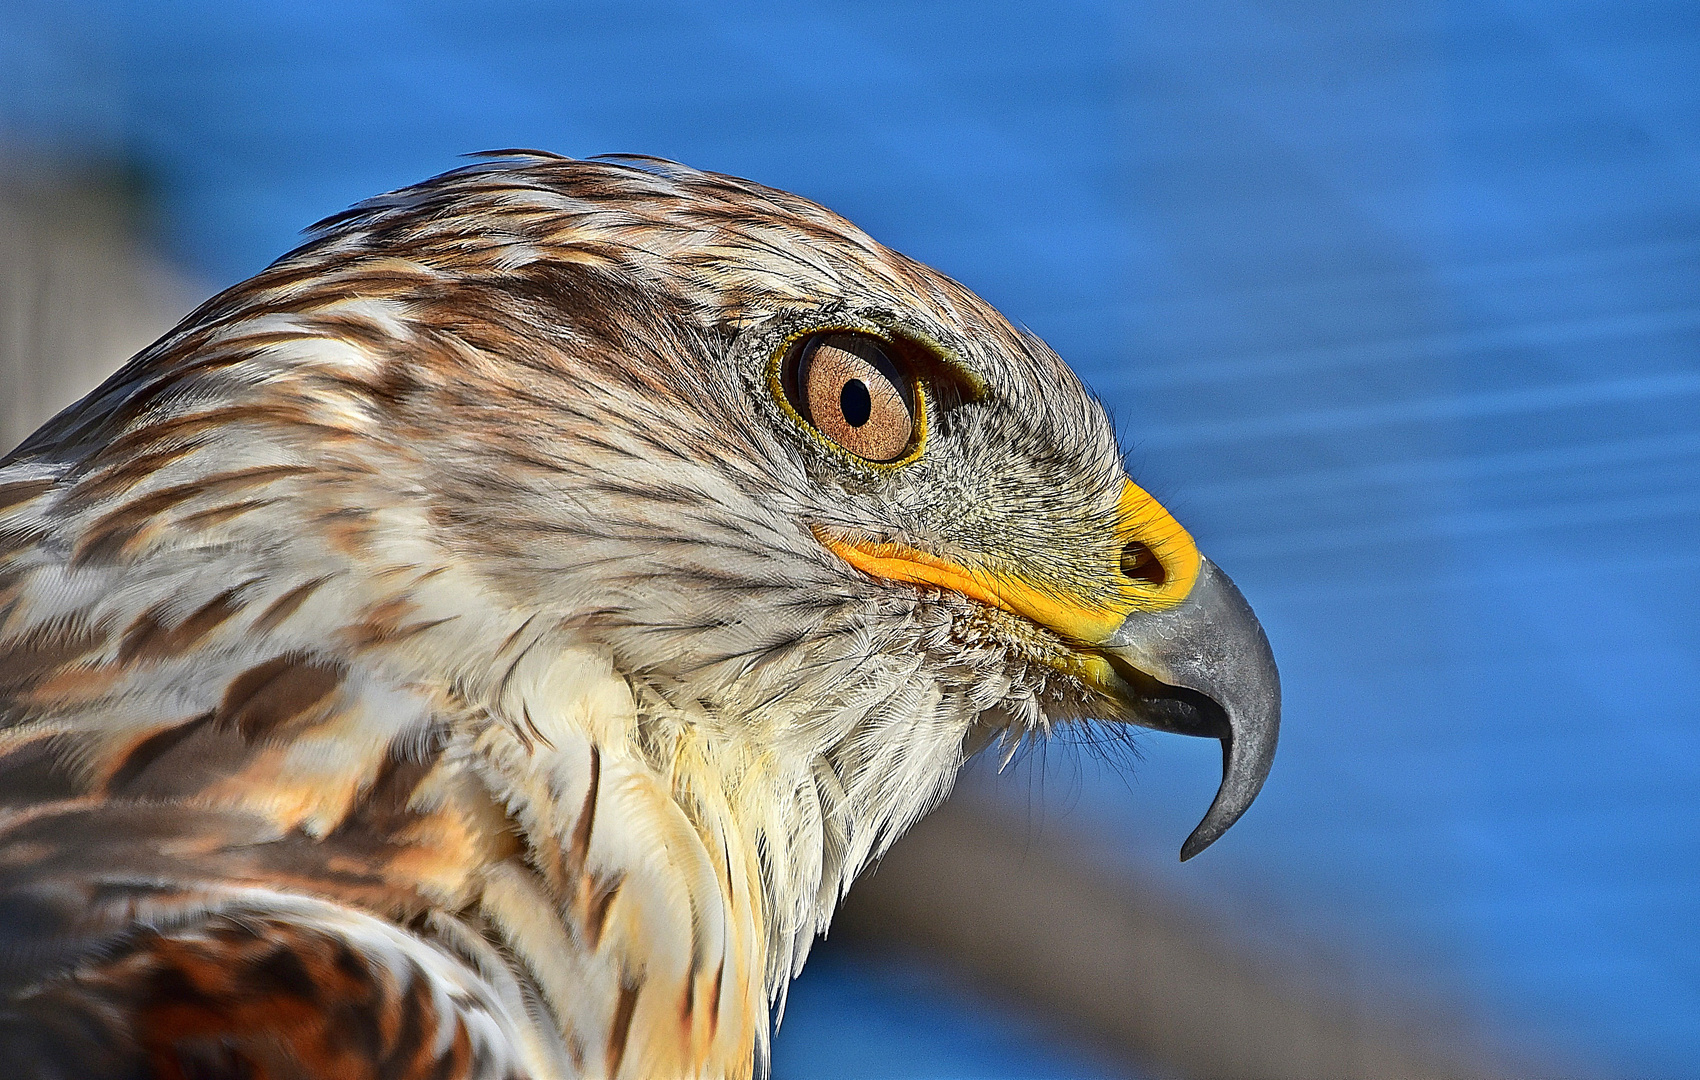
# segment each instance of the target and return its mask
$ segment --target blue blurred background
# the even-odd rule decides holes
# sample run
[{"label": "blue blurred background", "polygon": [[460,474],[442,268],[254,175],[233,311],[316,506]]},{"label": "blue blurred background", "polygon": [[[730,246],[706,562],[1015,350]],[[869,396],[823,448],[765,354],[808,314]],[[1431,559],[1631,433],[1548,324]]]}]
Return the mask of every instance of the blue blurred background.
[{"label": "blue blurred background", "polygon": [[[1052,752],[998,777],[982,767],[967,782],[1032,819],[1033,827],[1263,932],[1323,941],[1369,978],[1443,996],[1503,1041],[1596,1076],[1700,1076],[1700,100],[1700,7],[1691,0],[1199,0],[1193,3],[458,3],[11,0],[0,9],[0,144],[120,166],[147,192],[154,243],[210,288],[238,281],[293,245],[299,228],[360,198],[453,167],[465,151],[512,146],[652,153],[794,190],[842,212],[884,242],[961,280],[1057,347],[1113,408],[1139,480],[1172,508],[1258,607],[1281,662],[1288,701],[1281,755],[1261,802],[1222,843],[1182,868],[1173,854],[1214,790],[1219,764],[1212,744],[1154,737],[1131,778],[1084,755]],[[925,966],[837,950],[799,982],[775,1053],[778,1076],[1062,1077],[1127,1074],[1033,1017]]]}]

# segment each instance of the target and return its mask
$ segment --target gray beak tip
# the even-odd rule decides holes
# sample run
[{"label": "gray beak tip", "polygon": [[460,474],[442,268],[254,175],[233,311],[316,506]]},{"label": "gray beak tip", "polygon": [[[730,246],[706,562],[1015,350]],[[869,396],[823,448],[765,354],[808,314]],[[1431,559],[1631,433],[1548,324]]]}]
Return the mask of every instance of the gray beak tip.
[{"label": "gray beak tip", "polygon": [[1221,835],[1220,830],[1206,836],[1202,825],[1193,831],[1184,843],[1180,852],[1179,861],[1184,863],[1208,847]]},{"label": "gray beak tip", "polygon": [[1223,779],[1217,794],[1205,816],[1181,847],[1180,860],[1185,862],[1214,843],[1242,816],[1259,794],[1272,764],[1278,733],[1280,709],[1279,684],[1271,659],[1268,665],[1269,679],[1261,684],[1252,701],[1243,703],[1227,734],[1222,737],[1223,757]]},{"label": "gray beak tip", "polygon": [[1266,635],[1234,583],[1207,559],[1192,593],[1178,609],[1131,616],[1118,636],[1116,655],[1138,670],[1170,686],[1194,691],[1210,700],[1184,722],[1151,722],[1160,729],[1219,738],[1223,748],[1223,779],[1206,816],[1183,844],[1179,859],[1186,862],[1216,841],[1243,815],[1261,790],[1275,754],[1281,711],[1280,679]]}]

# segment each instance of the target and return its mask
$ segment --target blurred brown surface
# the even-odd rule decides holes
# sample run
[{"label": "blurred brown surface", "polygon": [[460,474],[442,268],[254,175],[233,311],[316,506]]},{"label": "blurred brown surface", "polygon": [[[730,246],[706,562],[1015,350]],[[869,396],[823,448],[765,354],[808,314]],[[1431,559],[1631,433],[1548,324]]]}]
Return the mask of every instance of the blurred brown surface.
[{"label": "blurred brown surface", "polygon": [[144,253],[130,240],[131,202],[121,178],[86,174],[67,181],[47,168],[0,152],[0,454],[9,450],[49,417],[93,388],[125,360],[169,328],[197,299],[189,285],[160,262]]},{"label": "blurred brown surface", "polygon": [[1137,1066],[1190,1078],[1242,1078],[1246,1080],[1442,1080],[1527,1075],[1474,1044],[1455,1020],[1412,1003],[1355,993],[1323,969],[1251,944],[1224,920],[1195,910],[1141,883],[1095,867],[1065,846],[1033,844],[1027,830],[973,797],[960,796],[913,828],[852,892],[832,931],[863,945],[922,950],[1044,1012],[1063,1017],[1082,1036],[1122,1054]]}]

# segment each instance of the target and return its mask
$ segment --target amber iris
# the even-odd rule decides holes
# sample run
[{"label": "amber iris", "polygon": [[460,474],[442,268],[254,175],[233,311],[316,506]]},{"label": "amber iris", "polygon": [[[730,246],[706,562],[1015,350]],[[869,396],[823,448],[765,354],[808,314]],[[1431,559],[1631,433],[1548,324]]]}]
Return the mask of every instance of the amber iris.
[{"label": "amber iris", "polygon": [[916,432],[913,383],[892,361],[878,341],[864,334],[828,333],[811,336],[793,353],[795,367],[787,381],[799,413],[827,439],[854,455],[873,462],[891,462],[901,457],[910,447]]}]

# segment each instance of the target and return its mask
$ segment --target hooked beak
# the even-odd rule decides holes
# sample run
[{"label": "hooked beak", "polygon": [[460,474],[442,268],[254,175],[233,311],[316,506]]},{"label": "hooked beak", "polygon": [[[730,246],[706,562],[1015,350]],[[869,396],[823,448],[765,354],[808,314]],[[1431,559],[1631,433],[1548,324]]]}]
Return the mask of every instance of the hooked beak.
[{"label": "hooked beak", "polygon": [[[1086,602],[1024,577],[948,559],[900,543],[867,541],[815,529],[822,544],[870,577],[955,591],[1048,628],[1072,646],[1066,660],[1057,664],[1116,705],[1121,720],[1157,730],[1219,739],[1223,746],[1224,778],[1208,813],[1182,846],[1181,860],[1188,860],[1219,838],[1251,805],[1269,773],[1277,741],[1280,711],[1279,677],[1267,638],[1240,591],[1222,571],[1200,554],[1188,532],[1146,493],[1128,480],[1122,492],[1113,544],[1105,545],[1108,561],[1097,573],[1120,582],[1113,601]],[[1139,552],[1132,568],[1117,569],[1112,560]]]},{"label": "hooked beak", "polygon": [[1202,559],[1197,579],[1181,604],[1161,610],[1131,612],[1111,637],[1094,649],[1109,660],[1114,673],[1108,690],[1129,709],[1128,721],[1157,730],[1220,739],[1223,750],[1223,780],[1211,807],[1181,848],[1180,860],[1188,860],[1219,838],[1252,805],[1270,769],[1277,743],[1281,705],[1279,677],[1267,637],[1236,585],[1208,559]]}]

